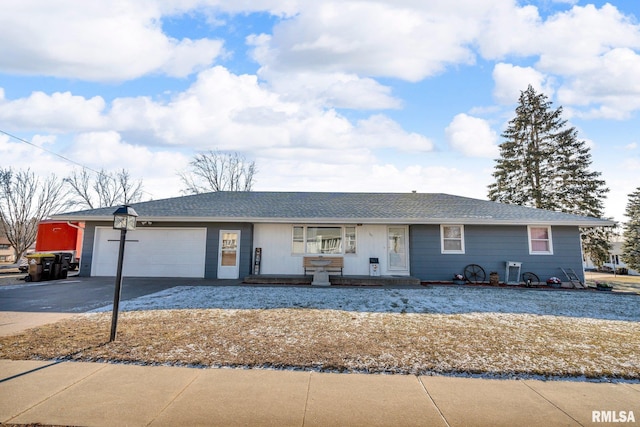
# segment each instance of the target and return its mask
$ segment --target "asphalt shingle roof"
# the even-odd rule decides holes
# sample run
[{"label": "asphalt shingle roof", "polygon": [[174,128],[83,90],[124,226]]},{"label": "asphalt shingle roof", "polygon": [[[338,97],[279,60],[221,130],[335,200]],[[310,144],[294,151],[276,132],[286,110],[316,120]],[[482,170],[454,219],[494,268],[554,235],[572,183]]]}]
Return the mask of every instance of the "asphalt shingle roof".
[{"label": "asphalt shingle roof", "polygon": [[[439,193],[344,193],[322,192],[213,192],[207,193],[131,204],[142,220],[170,221],[235,221],[258,222],[334,222],[427,224],[432,223],[492,224],[557,224],[586,226],[613,225],[610,221],[558,212],[537,209]],[[115,207],[111,207],[60,214],[55,218],[71,220],[107,220],[112,218]]]}]

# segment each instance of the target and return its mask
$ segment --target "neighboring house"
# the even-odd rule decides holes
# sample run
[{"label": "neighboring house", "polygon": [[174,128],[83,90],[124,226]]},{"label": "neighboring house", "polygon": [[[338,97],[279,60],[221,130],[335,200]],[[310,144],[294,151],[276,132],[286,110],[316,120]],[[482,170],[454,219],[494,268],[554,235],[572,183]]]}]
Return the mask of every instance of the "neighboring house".
[{"label": "neighboring house", "polygon": [[[241,278],[253,273],[256,249],[261,248],[260,274],[303,274],[303,255],[340,256],[344,261],[344,275],[368,275],[370,258],[378,258],[381,275],[416,277],[424,281],[449,281],[468,264],[479,264],[486,272],[497,271],[503,280],[507,261],[522,263],[522,272],[532,271],[542,279],[563,274],[559,268],[571,268],[583,276],[579,227],[613,226],[611,221],[443,194],[402,193],[243,192],[215,192],[132,204],[139,216],[137,229],[128,233],[123,274],[127,276],[225,278]],[[112,228],[114,207],[55,215],[55,219],[86,222],[80,274],[84,276],[114,276],[116,272],[119,232]]]},{"label": "neighboring house", "polygon": [[[610,271],[617,271],[626,270],[629,275],[640,275],[640,272],[629,268],[622,260],[622,254],[623,236],[615,235],[610,242],[611,246],[608,256],[608,262],[603,263],[603,270]],[[599,268],[595,264],[589,257],[585,257],[584,263],[585,269],[595,269]]]},{"label": "neighboring house", "polygon": [[10,243],[6,236],[0,234],[0,263],[15,263],[15,256],[13,247]]}]

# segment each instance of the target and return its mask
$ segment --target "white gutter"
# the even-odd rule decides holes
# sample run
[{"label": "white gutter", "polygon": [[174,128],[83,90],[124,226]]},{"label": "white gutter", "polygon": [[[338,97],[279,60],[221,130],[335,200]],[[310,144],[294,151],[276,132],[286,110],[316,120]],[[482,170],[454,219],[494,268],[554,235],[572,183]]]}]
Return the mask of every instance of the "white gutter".
[{"label": "white gutter", "polygon": [[[423,224],[490,225],[545,225],[564,226],[595,227],[616,226],[614,221],[597,219],[582,221],[543,221],[531,219],[527,221],[519,220],[497,220],[490,217],[433,218],[325,218],[321,217],[297,218],[282,218],[248,217],[244,218],[232,217],[167,217],[139,216],[136,221],[165,222],[181,222],[185,223],[200,222],[216,222],[229,223],[233,222],[264,223],[288,223],[305,224],[312,223],[335,224],[393,224],[414,225]],[[85,216],[61,215],[56,218],[69,221],[99,222],[97,221],[109,222],[113,221],[113,216]]]}]

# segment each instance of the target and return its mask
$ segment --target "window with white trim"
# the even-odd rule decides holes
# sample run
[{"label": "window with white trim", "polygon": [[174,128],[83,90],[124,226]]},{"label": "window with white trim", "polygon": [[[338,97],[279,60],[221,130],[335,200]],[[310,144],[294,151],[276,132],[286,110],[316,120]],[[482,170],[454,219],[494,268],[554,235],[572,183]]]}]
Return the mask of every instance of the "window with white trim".
[{"label": "window with white trim", "polygon": [[304,226],[293,226],[292,247],[292,253],[304,253]]},{"label": "window with white trim", "polygon": [[293,226],[292,239],[292,252],[296,254],[356,254],[356,230],[355,226],[306,226]]},{"label": "window with white trim", "polygon": [[546,255],[553,254],[552,235],[550,226],[528,226],[528,231],[529,253],[533,255],[538,254]]},{"label": "window with white trim", "polygon": [[441,225],[441,251],[444,255],[445,253],[456,254],[465,254],[464,233],[464,225]]}]

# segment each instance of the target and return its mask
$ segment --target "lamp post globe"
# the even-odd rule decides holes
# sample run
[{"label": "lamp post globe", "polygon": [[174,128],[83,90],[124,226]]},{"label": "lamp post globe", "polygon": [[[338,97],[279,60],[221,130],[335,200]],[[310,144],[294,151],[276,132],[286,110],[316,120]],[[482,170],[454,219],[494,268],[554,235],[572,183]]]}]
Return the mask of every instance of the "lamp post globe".
[{"label": "lamp post globe", "polygon": [[113,213],[114,217],[114,221],[113,228],[121,230],[132,230],[136,228],[136,219],[138,215],[132,207],[128,205],[122,205]]}]

